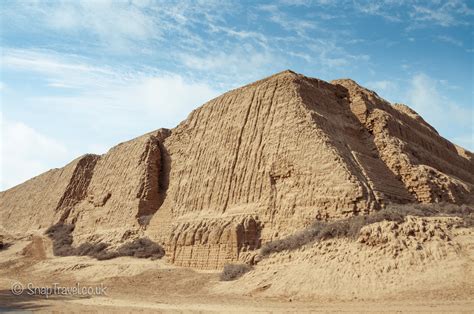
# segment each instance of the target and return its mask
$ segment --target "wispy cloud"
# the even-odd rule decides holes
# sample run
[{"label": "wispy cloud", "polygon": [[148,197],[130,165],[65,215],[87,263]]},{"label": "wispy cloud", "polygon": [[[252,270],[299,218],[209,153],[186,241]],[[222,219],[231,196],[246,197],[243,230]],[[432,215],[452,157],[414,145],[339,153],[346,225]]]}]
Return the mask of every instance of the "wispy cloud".
[{"label": "wispy cloud", "polygon": [[81,0],[75,1],[60,0],[51,2],[45,1],[26,1],[6,4],[0,9],[4,20],[4,24],[13,29],[23,27],[26,20],[34,23],[35,27],[31,32],[42,32],[47,31],[57,36],[61,36],[65,44],[74,41],[80,40],[82,44],[93,46],[109,52],[114,51],[120,53],[133,53],[150,51],[151,47],[164,42],[171,36],[183,46],[186,41],[195,39],[193,43],[199,39],[191,30],[198,25],[209,25],[223,20],[221,16],[231,9],[235,9],[238,5],[231,6],[227,1],[144,1],[140,0],[124,1],[99,0],[95,1]]},{"label": "wispy cloud", "polygon": [[[218,71],[219,77],[215,82],[232,81],[237,77],[248,76],[248,68],[258,72],[254,77],[284,68],[284,60],[295,58],[326,73],[336,70],[344,71],[348,69],[367,66],[372,52],[362,53],[354,48],[362,39],[356,38],[351,29],[354,25],[348,15],[358,18],[362,16],[379,16],[388,21],[410,25],[466,25],[473,13],[468,1],[462,0],[416,2],[401,0],[358,1],[346,0],[303,0],[291,1],[281,0],[271,4],[255,4],[247,6],[227,0],[203,1],[148,1],[143,0],[123,1],[61,1],[52,2],[26,1],[13,5],[8,3],[1,8],[5,28],[24,27],[25,21],[31,20],[36,27],[31,30],[60,37],[69,50],[71,43],[83,47],[84,51],[97,49],[96,45],[103,49],[116,48],[125,52],[133,50],[137,60],[144,56],[157,61],[193,77],[214,76],[202,72]],[[61,69],[51,60],[41,60],[41,65],[35,60],[22,60],[25,66]],[[67,85],[64,80],[50,79],[47,86],[59,88],[71,88],[70,79]],[[322,15],[339,16],[337,22],[340,27],[328,26]],[[459,46],[462,42],[453,38],[440,36],[437,40],[443,40]],[[304,6],[304,10],[296,15],[293,7]],[[236,19],[247,19],[247,23],[231,23]],[[76,64],[79,73],[95,69],[85,69]],[[287,33],[274,32],[275,24]],[[19,62],[11,58],[8,63]]]},{"label": "wispy cloud", "polygon": [[336,68],[346,67],[355,64],[362,64],[370,60],[370,56],[365,54],[353,54],[347,51],[344,47],[340,45],[335,41],[331,39],[314,39],[308,46],[311,52],[316,54],[315,58],[320,66],[324,68],[327,67],[331,69]]},{"label": "wispy cloud", "polygon": [[145,8],[140,6],[138,1],[127,2],[123,1],[62,1],[46,2],[26,1],[17,4],[22,7],[6,6],[3,10],[3,18],[12,23],[26,19],[35,20],[38,29],[44,28],[54,32],[66,33],[75,37],[79,34],[86,35],[90,38],[97,38],[104,48],[121,50],[128,49],[139,40],[158,39],[161,34],[160,29],[155,27],[159,22],[153,16],[146,14]]},{"label": "wispy cloud", "polygon": [[[126,67],[107,67],[88,62],[90,60],[72,55],[63,55],[45,50],[31,51],[9,49],[4,52],[4,71],[30,77],[36,75],[38,86],[45,85],[36,90],[30,90],[28,94],[17,93],[10,97],[2,110],[20,108],[32,115],[42,115],[47,112],[49,123],[35,129],[19,119],[2,119],[2,133],[2,188],[9,187],[50,168],[60,166],[78,155],[89,152],[102,153],[105,147],[109,147],[119,142],[160,127],[175,127],[193,109],[220,93],[205,82],[192,81],[174,73],[132,71]],[[75,133],[63,139],[63,133]],[[94,138],[92,145],[88,142],[88,138]],[[102,136],[104,129],[108,130],[106,136]],[[80,128],[80,132],[74,131],[74,127]],[[41,128],[48,129],[46,134]]]},{"label": "wispy cloud", "polygon": [[463,42],[452,37],[445,35],[440,35],[436,37],[436,41],[437,40],[441,42],[448,43],[456,46],[461,47],[463,46]]},{"label": "wispy cloud", "polygon": [[[217,81],[216,84],[223,83],[223,87],[231,87],[251,81],[270,74],[279,68],[284,70],[285,66],[285,61],[270,50],[257,50],[252,47],[246,47],[227,52],[221,51],[202,55],[184,54],[180,54],[180,59],[187,68],[199,71],[210,80]],[[214,78],[208,77],[208,73],[213,73]]]},{"label": "wispy cloud", "polygon": [[280,1],[280,5],[295,6],[304,6],[310,8],[338,8],[339,11],[346,12],[346,16],[355,14],[373,16],[378,16],[388,21],[407,25],[408,29],[433,26],[436,25],[447,27],[459,25],[472,25],[472,17],[474,14],[474,10],[470,5],[470,1],[464,0],[458,0],[436,1],[438,0],[426,1],[390,0],[380,0],[374,1],[360,0],[356,1],[350,0],[342,0],[338,1],[326,0],[303,0],[299,1]]},{"label": "wispy cloud", "polygon": [[[453,139],[460,138],[472,138],[474,135],[474,109],[460,106],[439,92],[440,82],[423,73],[419,73],[412,77],[407,95],[408,102],[412,108],[418,112],[423,118],[438,129],[440,133]],[[456,123],[456,128],[453,128],[453,123]],[[470,146],[469,149],[473,150],[474,147]]]},{"label": "wispy cloud", "polygon": [[416,22],[427,22],[437,24],[446,27],[457,25],[467,25],[472,24],[472,17],[474,14],[474,10],[468,6],[467,2],[460,0],[450,0],[446,1],[434,1],[427,5],[414,5],[410,15]]},{"label": "wispy cloud", "polygon": [[40,97],[36,96],[33,100],[38,101],[45,106],[55,104],[63,106],[95,108],[109,108],[139,111],[145,114],[150,113],[159,114],[168,118],[181,111],[188,112],[190,108],[198,105],[216,95],[218,92],[205,83],[186,80],[181,76],[173,73],[152,71],[145,72],[124,67],[115,67],[93,64],[91,60],[73,55],[67,55],[45,50],[29,51],[14,49],[6,49],[2,60],[6,70],[23,73],[38,73],[50,88],[72,88],[76,89],[74,93],[57,96]]},{"label": "wispy cloud", "polygon": [[385,80],[382,80],[378,81],[370,81],[365,84],[368,87],[378,92],[379,93],[384,93],[391,92],[397,89],[397,84],[392,81]]},{"label": "wispy cloud", "polygon": [[468,134],[465,136],[457,137],[453,138],[453,141],[461,146],[461,147],[469,149],[472,152],[474,152],[474,134]]},{"label": "wispy cloud", "polygon": [[[376,16],[379,16],[383,18],[392,22],[401,22],[402,18],[401,14],[397,11],[388,9],[388,8],[393,6],[394,2],[392,1],[361,1],[359,2],[354,2],[355,9],[364,14]],[[395,2],[395,4],[399,4],[402,2]]]},{"label": "wispy cloud", "polygon": [[3,66],[32,71],[36,71],[50,74],[55,73],[59,73],[63,71],[82,72],[103,72],[102,69],[95,68],[85,64],[77,63],[70,63],[62,62],[51,54],[41,53],[41,50],[36,51],[4,48],[3,51],[2,62]]},{"label": "wispy cloud", "polygon": [[445,27],[460,25],[471,25],[472,16],[474,15],[474,10],[468,6],[469,1],[462,0],[432,1],[417,1],[395,0],[381,0],[377,1],[356,1],[352,2],[356,10],[364,14],[379,16],[389,21],[402,23],[408,25],[408,29],[433,26],[437,25]]},{"label": "wispy cloud", "polygon": [[124,82],[118,81],[112,85],[84,90],[79,95],[57,96],[41,96],[30,98],[31,101],[42,107],[49,106],[68,108],[67,110],[83,116],[81,118],[91,118],[98,123],[101,127],[106,126],[112,128],[117,127],[132,116],[143,117],[147,119],[156,119],[154,124],[149,128],[166,127],[173,127],[186,117],[189,112],[198,106],[218,95],[218,92],[206,84],[197,82],[188,82],[182,77],[178,75],[166,75],[164,76],[145,76]]},{"label": "wispy cloud", "polygon": [[217,25],[209,24],[210,30],[212,32],[221,32],[225,34],[235,38],[239,40],[245,40],[250,39],[254,40],[263,46],[266,47],[268,42],[268,38],[262,33],[254,31],[242,30],[238,30],[231,28]]},{"label": "wispy cloud", "polygon": [[275,23],[285,30],[296,33],[301,36],[305,36],[307,30],[315,29],[319,27],[316,21],[312,21],[299,18],[297,19],[293,18],[284,12],[280,10],[277,5],[267,5],[261,5],[258,7],[261,11],[269,13],[269,20]]}]

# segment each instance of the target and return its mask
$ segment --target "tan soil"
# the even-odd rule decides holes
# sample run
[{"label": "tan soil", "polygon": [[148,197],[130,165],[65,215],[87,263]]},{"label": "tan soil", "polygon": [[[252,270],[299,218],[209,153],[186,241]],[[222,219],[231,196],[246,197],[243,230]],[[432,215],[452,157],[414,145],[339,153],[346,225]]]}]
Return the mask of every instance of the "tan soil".
[{"label": "tan soil", "polygon": [[[53,257],[50,240],[38,234],[32,238],[19,241],[6,250],[0,252],[0,309],[19,309],[49,312],[54,310],[81,312],[163,311],[168,312],[194,311],[217,312],[248,312],[263,311],[267,312],[310,311],[390,312],[409,311],[451,312],[471,310],[473,306],[474,278],[472,270],[474,254],[474,229],[448,227],[446,222],[453,218],[424,218],[408,217],[405,222],[395,227],[395,222],[382,222],[364,227],[357,240],[338,239],[325,241],[306,246],[297,251],[274,254],[260,262],[252,271],[234,282],[220,282],[217,271],[201,271],[169,265],[165,260],[155,261],[123,257],[106,261],[98,261],[88,257]],[[25,285],[30,281],[37,287],[49,287],[54,283],[73,287],[77,281],[83,286],[94,286],[105,285],[108,295],[87,297],[69,296],[51,296],[47,299],[42,296],[13,296],[10,289],[12,282],[19,282]],[[421,242],[423,249],[417,248]]]}]

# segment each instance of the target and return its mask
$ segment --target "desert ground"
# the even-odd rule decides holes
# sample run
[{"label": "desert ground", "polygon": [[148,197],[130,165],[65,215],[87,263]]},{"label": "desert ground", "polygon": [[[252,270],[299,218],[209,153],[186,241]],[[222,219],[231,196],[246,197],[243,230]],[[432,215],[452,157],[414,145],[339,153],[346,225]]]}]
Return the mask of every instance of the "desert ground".
[{"label": "desert ground", "polygon": [[[323,283],[307,288],[308,283],[303,279],[308,272],[318,275],[318,268],[302,256],[319,255],[313,244],[293,254],[296,260],[285,264],[284,260],[288,258],[288,252],[271,257],[239,280],[227,282],[219,281],[219,271],[206,271],[174,266],[167,263],[166,259],[156,260],[123,257],[102,261],[85,256],[57,257],[53,255],[51,239],[40,233],[27,238],[15,241],[12,245],[0,252],[0,311],[45,312],[57,311],[84,312],[121,312],[125,311],[200,312],[368,312],[471,312],[474,307],[472,279],[473,229],[459,228],[453,239],[458,247],[455,256],[448,252],[441,263],[427,263],[432,271],[422,270],[409,276],[396,273],[392,279],[405,291],[390,288],[390,284],[386,284],[389,294],[377,293],[367,282],[368,278],[360,278],[360,286],[358,280],[350,279],[352,287],[338,288],[342,290],[352,289],[361,293],[334,293],[334,298],[324,292],[331,292],[330,285]],[[79,282],[81,286],[106,287],[104,295],[89,295],[85,296],[69,295],[32,295],[28,291],[28,282],[35,287],[50,287],[54,284],[63,287],[73,287]],[[369,262],[367,277],[382,263],[390,263],[389,259],[382,260],[384,255],[378,253],[376,262],[370,261],[370,254],[359,257],[349,249],[357,243],[337,239],[322,246],[343,247],[356,261],[361,258]],[[262,284],[270,271],[273,279],[270,284],[289,291],[268,293],[268,284]],[[21,283],[25,288],[22,294],[16,295],[11,291],[13,283]],[[300,280],[299,286],[294,282],[289,282],[285,274],[285,266],[295,280]],[[444,284],[439,278],[443,276],[439,264],[451,278]],[[336,281],[345,279],[334,275],[335,269],[327,269],[327,273]],[[320,260],[324,267],[335,267],[326,261]],[[427,277],[431,277],[432,285],[427,287]],[[348,271],[343,266],[339,271],[344,274]],[[315,289],[312,294],[305,295],[309,290]],[[409,271],[401,266],[401,271]],[[450,284],[454,279],[455,285]]]}]

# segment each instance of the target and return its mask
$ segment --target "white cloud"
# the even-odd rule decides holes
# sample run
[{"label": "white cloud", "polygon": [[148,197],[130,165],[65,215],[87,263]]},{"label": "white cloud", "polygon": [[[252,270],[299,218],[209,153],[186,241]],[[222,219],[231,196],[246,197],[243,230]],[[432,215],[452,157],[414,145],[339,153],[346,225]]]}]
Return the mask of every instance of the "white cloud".
[{"label": "white cloud", "polygon": [[78,114],[95,120],[100,127],[108,126],[112,129],[121,125],[129,118],[134,117],[151,120],[155,118],[154,124],[150,125],[150,129],[162,127],[174,127],[182,120],[186,118],[187,114],[192,110],[218,95],[218,92],[205,83],[190,82],[178,75],[164,75],[162,76],[144,76],[123,82],[119,80],[115,82],[111,81],[107,86],[88,90],[79,95],[51,97],[53,96],[36,98],[35,102],[41,105],[63,106]]},{"label": "white cloud", "polygon": [[256,41],[261,45],[265,47],[267,47],[268,38],[263,34],[255,31],[238,30],[223,26],[213,25],[214,24],[209,24],[209,26],[212,32],[221,32],[226,34],[239,40],[244,40],[251,39]]},{"label": "white cloud", "polygon": [[453,138],[453,141],[462,147],[463,147],[471,151],[472,152],[474,152],[474,134],[470,134],[472,135],[467,135],[463,137],[457,137]]},{"label": "white cloud", "polygon": [[[197,47],[196,43],[202,42],[200,48],[205,48],[205,41],[203,36],[194,32],[197,27],[208,29],[210,25],[223,22],[225,14],[236,11],[238,4],[226,0],[210,1],[169,1],[135,0],[124,1],[102,0],[58,0],[56,1],[23,1],[8,3],[1,8],[4,24],[15,30],[17,26],[32,25],[34,29],[29,29],[30,34],[44,34],[60,36],[59,46],[68,49],[75,45],[86,46],[90,49],[111,52],[120,54],[153,53],[157,46],[165,42],[169,43],[172,39],[174,45],[182,49],[192,49]],[[167,45],[160,48],[168,51],[172,49],[171,45]]]},{"label": "white cloud", "polygon": [[100,86],[107,82],[106,78],[113,78],[117,74],[111,69],[92,65],[88,63],[89,60],[73,55],[61,55],[48,50],[28,50],[3,48],[2,63],[3,71],[9,70],[26,72],[39,74],[42,80],[46,80],[48,86],[62,88],[76,88],[88,86]]},{"label": "white cloud", "polygon": [[[37,74],[38,90],[30,90],[28,94],[14,93],[16,98],[8,98],[8,102],[2,100],[2,106],[8,113],[11,107],[13,111],[24,110],[30,115],[47,116],[47,120],[37,119],[35,124],[27,125],[19,121],[2,120],[2,147],[0,156],[2,161],[1,189],[10,187],[51,168],[60,167],[77,156],[86,153],[102,153],[109,147],[123,141],[161,127],[174,127],[188,115],[190,111],[219,94],[216,90],[206,83],[189,80],[175,74],[133,71],[128,68],[117,67],[113,69],[92,64],[86,59],[71,55],[63,55],[41,51],[5,50],[4,59],[4,69],[28,77]],[[60,141],[37,131],[45,126],[46,121],[49,134],[55,134],[74,148],[72,153]],[[80,134],[70,127],[69,123],[81,128]]]},{"label": "white cloud", "polygon": [[[409,29],[420,27],[427,27],[435,25],[439,25],[445,27],[460,25],[471,25],[470,21],[474,11],[467,5],[468,1],[464,0],[428,1],[385,0],[378,1],[356,1],[352,2],[355,8],[363,14],[380,16],[389,21],[396,22],[409,23]],[[346,5],[352,3],[345,0]]]},{"label": "white cloud", "polygon": [[[218,95],[218,92],[205,83],[189,82],[178,75],[166,75],[164,76],[146,76],[126,81],[110,81],[106,86],[97,88],[92,87],[88,90],[82,90],[79,95],[43,96],[33,97],[29,100],[41,107],[50,107],[55,108],[64,115],[73,114],[79,119],[84,119],[86,124],[91,124],[85,121],[95,121],[91,128],[108,128],[112,134],[116,128],[127,127],[131,129],[138,127],[142,129],[145,125],[136,126],[130,125],[130,121],[140,120],[155,121],[148,125],[148,130],[164,127],[170,128],[175,126],[187,116],[192,110]],[[102,143],[94,143],[100,145]]]},{"label": "white cloud", "polygon": [[307,44],[310,51],[316,54],[315,60],[319,63],[320,68],[327,68],[332,69],[337,68],[341,68],[355,64],[362,64],[370,60],[370,56],[361,54],[352,54],[347,51],[335,41],[331,39],[314,39],[311,44]]},{"label": "white cloud", "polygon": [[470,9],[464,1],[460,0],[447,0],[449,1],[434,2],[436,5],[414,5],[410,15],[415,20],[419,22],[428,22],[440,25],[446,27],[463,24],[465,25],[470,24],[463,18],[474,15],[474,10]]},{"label": "white cloud", "polygon": [[71,34],[87,33],[89,35],[98,38],[102,44],[108,48],[117,49],[128,49],[138,40],[145,40],[159,37],[160,33],[159,28],[155,27],[157,21],[154,20],[153,16],[146,14],[145,8],[133,2],[104,0],[84,1],[63,1],[45,2],[28,2],[18,3],[19,7],[14,8],[14,9],[6,12],[18,19],[33,19],[37,20],[36,27],[45,27],[54,31],[59,31]]},{"label": "white cloud", "polygon": [[53,165],[62,166],[69,161],[72,157],[65,145],[40,133],[22,122],[8,120],[3,116],[1,116],[1,128],[0,163],[1,167],[0,180],[0,189],[3,190],[11,187],[45,171],[49,170]]},{"label": "white cloud", "polygon": [[139,98],[148,111],[158,114],[163,114],[169,118],[189,112],[196,107],[216,96],[217,92],[204,83],[194,83],[186,82],[181,76],[175,75],[170,76],[158,77],[152,77],[146,78],[140,81],[134,86],[124,91],[122,95],[126,102],[129,103]]},{"label": "white cloud", "polygon": [[304,60],[309,63],[312,62],[313,59],[309,54],[303,53],[298,52],[288,51],[288,55],[293,57],[300,58]]},{"label": "white cloud", "polygon": [[377,3],[372,1],[359,3],[355,2],[354,4],[357,10],[364,14],[380,16],[391,22],[401,22],[401,17],[393,10],[387,10],[387,8],[393,5],[393,1],[389,0],[385,0]]},{"label": "white cloud", "polygon": [[183,111],[187,112],[191,109],[216,96],[218,92],[205,83],[192,81],[175,74],[133,71],[127,68],[117,67],[113,69],[88,63],[89,60],[72,55],[62,55],[46,51],[29,51],[10,49],[6,49],[2,60],[4,67],[11,71],[19,71],[25,73],[38,73],[41,79],[46,81],[48,86],[54,88],[74,88],[74,93],[45,96],[33,96],[32,101],[38,101],[38,105],[54,105],[74,109],[82,108],[86,111],[96,111],[102,114],[106,113],[112,116],[119,110],[140,112],[147,115],[152,114],[159,114],[162,118],[168,118],[175,121],[174,117]]},{"label": "white cloud", "polygon": [[[386,80],[378,80],[365,82],[363,85],[370,89],[374,91],[381,97],[392,103],[397,102],[403,102],[400,96],[403,96],[403,92],[401,91],[400,84],[399,80],[395,79],[389,79],[391,80],[384,79]],[[405,86],[405,84],[402,85]]]},{"label": "white cloud", "polygon": [[230,84],[233,88],[237,84],[242,84],[276,72],[285,68],[285,61],[277,55],[269,51],[260,51],[256,50],[251,47],[246,47],[227,53],[221,51],[200,56],[189,54],[181,54],[180,59],[187,68],[199,71],[205,75],[208,73],[213,73],[209,79],[222,83],[227,90]]},{"label": "white cloud", "polygon": [[277,2],[284,5],[293,6],[305,6],[307,7],[315,4],[322,5],[331,5],[336,4],[339,2],[336,0],[280,0]]},{"label": "white cloud", "polygon": [[439,41],[451,44],[456,46],[461,47],[463,46],[463,42],[456,39],[452,37],[444,35],[441,35],[436,37],[436,39]]},{"label": "white cloud", "polygon": [[394,82],[386,80],[382,80],[380,81],[371,81],[366,83],[365,85],[378,93],[385,93],[394,91],[397,87],[397,86]]},{"label": "white cloud", "polygon": [[295,33],[302,37],[305,37],[308,30],[317,29],[318,27],[317,22],[313,20],[307,20],[300,18],[294,18],[290,16],[286,13],[280,10],[278,6],[269,4],[259,6],[260,10],[269,14],[269,20],[273,22],[278,25],[285,30]]},{"label": "white cloud", "polygon": [[[313,1],[307,0],[300,1],[300,0],[293,1],[281,0],[279,4],[286,5],[298,5],[321,9],[323,7],[329,6],[337,9],[348,18],[347,12],[354,16],[354,12],[364,15],[379,16],[390,22],[405,23],[409,25],[409,29],[437,25],[448,27],[460,25],[472,25],[472,17],[474,14],[474,10],[470,8],[468,0],[422,1],[396,0],[361,0],[357,1],[349,0],[341,0],[337,1],[329,0],[317,0]],[[276,6],[268,6],[268,9]]]},{"label": "white cloud", "polygon": [[474,134],[473,132],[474,118],[474,111],[472,107],[468,108],[462,107],[452,101],[443,95],[440,91],[440,82],[431,78],[425,74],[422,73],[414,75],[410,83],[410,87],[407,94],[408,102],[412,108],[420,114],[426,121],[434,126],[443,135],[447,135],[454,140],[457,138],[472,138]]},{"label": "white cloud", "polygon": [[248,54],[244,52],[236,52],[229,54],[222,52],[201,57],[185,54],[184,53],[181,57],[185,65],[190,68],[200,70],[219,70],[227,68],[229,72],[234,73],[240,71],[244,72],[271,62],[271,57],[264,53],[258,53]]},{"label": "white cloud", "polygon": [[[113,48],[117,52],[129,53],[130,49],[147,59],[143,63],[151,62],[149,57],[153,57],[153,63],[170,65],[201,77],[213,70],[219,73],[215,82],[230,81],[235,86],[235,77],[247,76],[241,81],[247,81],[250,76],[253,80],[262,75],[267,75],[287,67],[281,62],[291,55],[299,56],[303,62],[317,61],[318,66],[332,69],[357,66],[359,61],[368,61],[342,48],[354,38],[350,32],[327,28],[327,23],[322,23],[320,18],[312,14],[305,14],[304,19],[276,5],[249,6],[227,1],[183,1],[177,2],[137,1],[99,1],[57,1],[53,3],[41,2],[6,6],[5,16],[9,25],[21,24],[20,17],[25,25],[27,20],[37,28],[30,32],[41,34],[47,33],[60,38],[53,49],[68,51],[73,47],[80,47],[77,51],[85,50],[93,56],[98,50],[103,54],[103,49]],[[332,43],[325,56],[312,56],[308,50],[310,44],[319,44],[320,39]],[[43,60],[40,64],[36,63],[24,64],[25,67],[46,68],[59,71],[52,60]],[[47,82],[50,87],[63,88],[71,88],[70,84],[60,80]],[[279,25],[284,31],[284,35],[277,34],[266,26],[268,22]],[[336,5],[334,0],[311,1],[312,5]],[[240,20],[243,16],[247,16],[248,22],[241,24],[232,22],[237,16]],[[256,68],[260,69],[252,77],[248,73]],[[325,13],[316,9],[316,15]],[[10,64],[19,61],[10,59]],[[80,73],[86,69],[79,68]]]},{"label": "white cloud", "polygon": [[39,72],[50,74],[58,74],[65,71],[78,72],[94,72],[111,73],[108,71],[104,71],[103,69],[97,68],[77,62],[73,63],[69,63],[62,60],[55,54],[39,51],[16,49],[4,49],[2,57],[2,65],[6,67],[11,67],[24,70]]}]

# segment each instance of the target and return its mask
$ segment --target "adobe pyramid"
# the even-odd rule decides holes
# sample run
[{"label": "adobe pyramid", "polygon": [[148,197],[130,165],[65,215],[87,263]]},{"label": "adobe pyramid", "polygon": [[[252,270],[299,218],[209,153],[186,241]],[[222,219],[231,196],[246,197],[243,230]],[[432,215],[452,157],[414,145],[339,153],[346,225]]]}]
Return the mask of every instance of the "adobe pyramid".
[{"label": "adobe pyramid", "polygon": [[0,194],[0,224],[7,232],[24,234],[62,221],[75,224],[74,243],[101,241],[117,243],[145,235],[165,245],[168,259],[175,264],[200,268],[219,268],[229,261],[252,259],[261,243],[292,233],[317,219],[338,219],[352,215],[367,214],[390,203],[435,202],[473,203],[474,165],[471,153],[445,140],[416,113],[404,105],[392,105],[351,80],[338,80],[331,83],[297,74],[291,71],[285,71],[221,95],[193,111],[186,120],[172,130],[162,129],[118,145],[102,156],[87,155],[77,159],[61,169],[54,169]]}]

